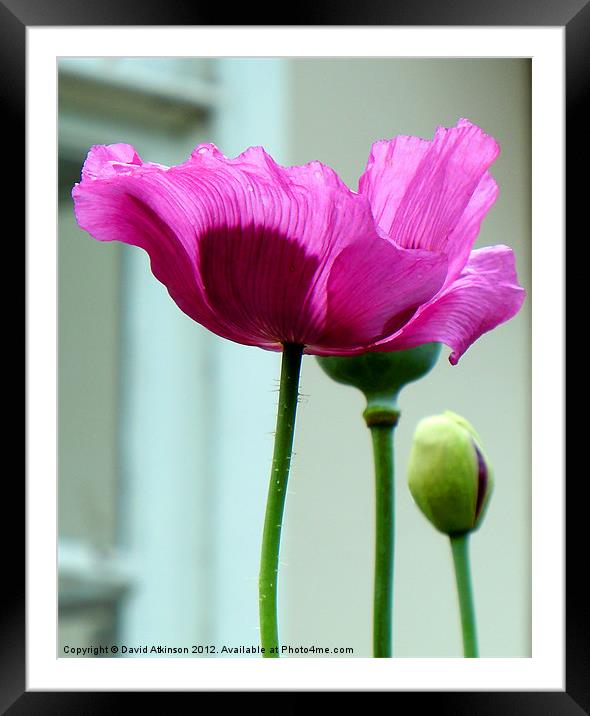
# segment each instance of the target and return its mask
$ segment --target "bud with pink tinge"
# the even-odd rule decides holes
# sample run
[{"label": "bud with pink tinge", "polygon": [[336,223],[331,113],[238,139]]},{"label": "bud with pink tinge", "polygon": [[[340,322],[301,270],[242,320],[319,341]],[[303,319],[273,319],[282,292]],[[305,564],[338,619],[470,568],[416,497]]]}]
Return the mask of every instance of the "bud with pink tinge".
[{"label": "bud with pink tinge", "polygon": [[425,418],[418,425],[415,432],[408,467],[408,478],[409,488],[416,503],[425,515],[438,530],[449,535],[456,535],[472,531],[478,528],[487,507],[493,486],[493,478],[489,461],[482,447],[480,438],[467,420],[449,410],[440,415]]}]

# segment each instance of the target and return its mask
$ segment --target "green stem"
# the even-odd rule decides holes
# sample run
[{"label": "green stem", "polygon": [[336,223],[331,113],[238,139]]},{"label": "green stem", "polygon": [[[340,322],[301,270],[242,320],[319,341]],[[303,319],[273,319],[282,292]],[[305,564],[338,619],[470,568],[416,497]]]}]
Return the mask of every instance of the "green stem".
[{"label": "green stem", "polygon": [[464,657],[469,658],[478,657],[478,652],[475,617],[471,580],[468,542],[470,533],[450,535],[450,540],[455,570],[457,589],[459,600],[463,640]]},{"label": "green stem", "polygon": [[277,592],[280,540],[294,434],[300,370],[303,351],[303,346],[295,344],[285,344],[283,348],[278,408],[273,457],[263,533],[259,585],[259,602],[261,645],[264,650],[263,658],[279,658],[279,646],[277,610]]},{"label": "green stem", "polygon": [[398,416],[397,411],[392,411],[388,416],[373,423],[365,410],[365,416],[371,432],[375,467],[376,507],[374,594],[373,619],[373,654],[375,658],[390,658],[392,654],[392,617],[393,595],[394,545],[394,461],[393,436]]}]

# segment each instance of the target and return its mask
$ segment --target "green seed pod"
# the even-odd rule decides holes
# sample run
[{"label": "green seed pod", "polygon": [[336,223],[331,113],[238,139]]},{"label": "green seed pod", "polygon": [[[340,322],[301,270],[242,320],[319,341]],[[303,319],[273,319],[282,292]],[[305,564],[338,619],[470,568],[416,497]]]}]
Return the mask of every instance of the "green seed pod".
[{"label": "green seed pod", "polygon": [[398,394],[405,385],[419,379],[428,373],[438,360],[442,347],[440,343],[427,343],[412,349],[387,352],[371,352],[351,357],[317,357],[318,362],[326,374],[337,382],[355,387],[364,393],[368,406],[364,417],[369,425],[376,424],[397,412],[397,402]]},{"label": "green seed pod", "polygon": [[418,425],[415,432],[408,465],[408,481],[410,491],[419,508],[438,530],[449,535],[461,534],[478,528],[486,509],[493,486],[493,478],[489,461],[483,450],[479,436],[467,420],[449,410],[441,415],[424,418]]}]

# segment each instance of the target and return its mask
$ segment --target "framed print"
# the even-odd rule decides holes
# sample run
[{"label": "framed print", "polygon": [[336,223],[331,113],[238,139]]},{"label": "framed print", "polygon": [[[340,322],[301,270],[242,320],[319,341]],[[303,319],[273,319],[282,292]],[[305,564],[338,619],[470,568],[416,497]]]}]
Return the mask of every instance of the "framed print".
[{"label": "framed print", "polygon": [[449,8],[421,3],[394,9],[341,7],[336,16],[318,7],[295,21],[220,25],[212,8],[104,6],[100,9],[4,2],[2,12],[6,138],[26,130],[27,398],[26,551],[17,552],[3,637],[3,707],[8,713],[117,712],[134,696],[192,699],[203,691],[387,691],[395,700],[418,698],[450,713],[582,713],[589,710],[587,632],[576,550],[584,542],[577,484],[565,492],[565,212],[579,210],[579,184],[570,181],[565,201],[565,132],[579,137],[589,14],[585,3]]}]

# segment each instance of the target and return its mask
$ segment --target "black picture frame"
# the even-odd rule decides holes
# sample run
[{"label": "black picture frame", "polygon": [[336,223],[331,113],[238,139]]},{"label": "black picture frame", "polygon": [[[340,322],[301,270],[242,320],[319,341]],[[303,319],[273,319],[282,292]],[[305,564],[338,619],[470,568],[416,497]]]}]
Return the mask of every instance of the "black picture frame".
[{"label": "black picture frame", "polygon": [[[24,180],[26,32],[28,26],[139,25],[224,25],[230,13],[233,25],[290,25],[563,26],[566,34],[566,132],[570,139],[566,146],[568,194],[565,202],[569,225],[585,227],[580,214],[587,201],[581,199],[587,183],[574,181],[573,174],[588,154],[582,98],[587,97],[590,72],[590,3],[586,0],[506,0],[425,0],[297,3],[296,12],[281,16],[278,5],[262,14],[255,13],[250,4],[228,10],[195,2],[144,0],[104,0],[94,3],[81,0],[0,0],[0,39],[3,154],[11,175],[4,193],[5,207],[25,209],[23,183],[15,180],[21,167]],[[436,709],[437,713],[462,714],[502,714],[569,715],[590,713],[590,655],[587,620],[588,608],[584,580],[586,569],[579,569],[585,562],[585,501],[582,494],[585,479],[568,484],[566,506],[566,690],[562,692],[388,692],[389,709],[399,708],[401,699],[412,698],[412,706]],[[5,600],[1,612],[0,661],[0,709],[9,714],[118,714],[139,706],[138,698],[147,696],[151,707],[162,708],[164,713],[174,712],[177,698],[198,698],[195,693],[69,692],[26,692],[25,673],[25,550],[23,525],[11,523],[5,515],[20,516],[24,495],[23,482],[4,480],[5,516],[5,576],[3,588]],[[279,698],[273,708],[294,713],[305,694],[292,694],[284,706]],[[254,702],[240,694],[240,708]],[[548,350],[561,350],[560,344],[552,347],[548,341]],[[565,426],[556,425],[556,430],[565,430]]]}]

